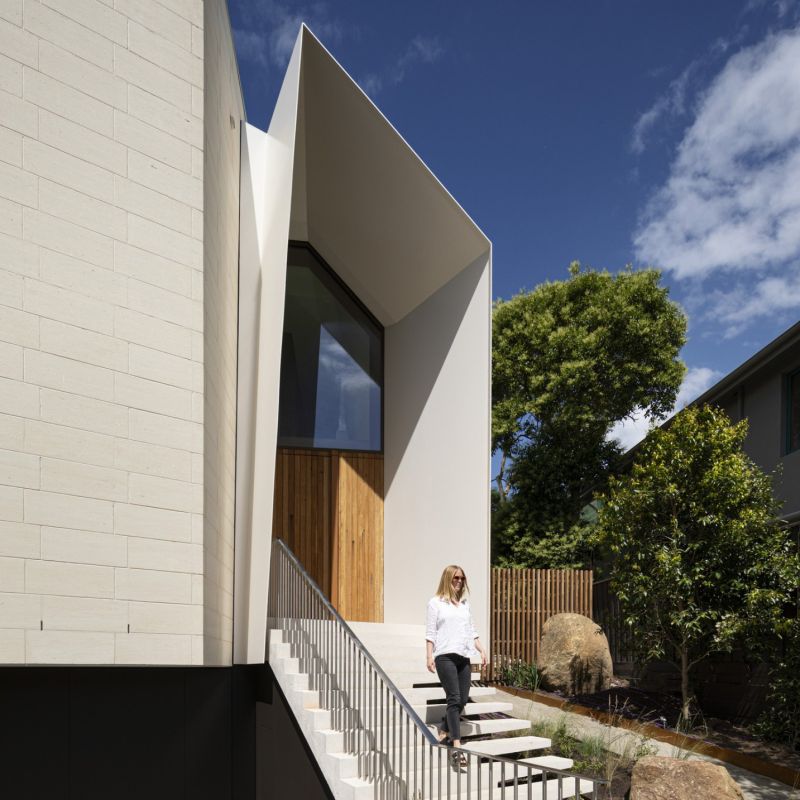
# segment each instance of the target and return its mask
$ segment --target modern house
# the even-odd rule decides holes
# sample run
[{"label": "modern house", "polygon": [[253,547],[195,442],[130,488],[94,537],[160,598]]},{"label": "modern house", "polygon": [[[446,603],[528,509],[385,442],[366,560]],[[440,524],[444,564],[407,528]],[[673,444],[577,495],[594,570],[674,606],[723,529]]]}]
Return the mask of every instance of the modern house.
[{"label": "modern house", "polygon": [[[478,629],[488,633],[491,245],[485,236],[380,112],[305,27],[300,30],[268,132],[247,125],[225,0],[12,0],[0,4],[0,664],[0,795],[10,798],[212,798],[372,796],[379,774],[399,791],[398,749],[377,748],[378,684],[418,737],[430,737],[340,617],[377,629],[376,648],[397,637],[422,654],[422,613],[444,565],[458,560],[469,576]],[[410,780],[431,780],[435,744],[426,743],[421,765],[398,795],[411,797]],[[331,730],[332,740],[302,727],[304,709]],[[475,760],[476,777],[505,749]],[[364,698],[362,678],[376,688],[376,698]],[[419,689],[423,705],[441,688]],[[349,755],[333,757],[334,739]],[[405,668],[413,687],[417,661]]]},{"label": "modern house", "polygon": [[781,515],[790,526],[800,526],[800,321],[791,327],[719,381],[694,401],[693,405],[711,403],[723,409],[734,423],[747,418],[748,432],[744,447],[749,457],[765,471],[775,473],[774,488],[776,497],[782,504]]}]

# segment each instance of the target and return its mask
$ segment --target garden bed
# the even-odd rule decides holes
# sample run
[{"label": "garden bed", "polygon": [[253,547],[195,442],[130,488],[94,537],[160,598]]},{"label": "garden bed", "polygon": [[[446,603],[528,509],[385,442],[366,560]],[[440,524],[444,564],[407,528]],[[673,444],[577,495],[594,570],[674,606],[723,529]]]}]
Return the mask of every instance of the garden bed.
[{"label": "garden bed", "polygon": [[551,747],[529,755],[553,755],[571,759],[575,763],[571,771],[584,777],[602,779],[608,783],[601,788],[598,796],[598,800],[621,800],[626,797],[630,788],[633,767],[637,759],[654,751],[647,744],[645,737],[627,737],[622,747],[612,747],[621,736],[610,727],[598,735],[578,736],[569,723],[568,715],[564,714],[558,720],[541,720],[532,722],[530,735],[543,737],[551,740]]},{"label": "garden bed", "polygon": [[502,686],[503,690],[536,702],[591,717],[605,724],[629,729],[637,733],[644,733],[650,738],[671,744],[684,750],[718,759],[793,786],[800,782],[800,754],[786,747],[757,739],[744,729],[722,720],[705,720],[704,728],[687,733],[676,730],[681,704],[670,695],[643,691],[626,687],[616,687],[604,692],[568,698],[552,693]]}]

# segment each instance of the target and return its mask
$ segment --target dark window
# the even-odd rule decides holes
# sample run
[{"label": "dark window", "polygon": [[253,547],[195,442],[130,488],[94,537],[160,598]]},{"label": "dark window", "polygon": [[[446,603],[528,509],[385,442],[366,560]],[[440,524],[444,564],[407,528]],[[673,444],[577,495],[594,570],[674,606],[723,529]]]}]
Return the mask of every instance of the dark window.
[{"label": "dark window", "polygon": [[382,447],[383,329],[322,261],[311,248],[303,245],[290,245],[288,255],[284,325],[282,352],[278,441],[279,446],[380,451]]},{"label": "dark window", "polygon": [[800,370],[799,370],[788,376],[787,385],[787,452],[791,452],[800,449]]}]

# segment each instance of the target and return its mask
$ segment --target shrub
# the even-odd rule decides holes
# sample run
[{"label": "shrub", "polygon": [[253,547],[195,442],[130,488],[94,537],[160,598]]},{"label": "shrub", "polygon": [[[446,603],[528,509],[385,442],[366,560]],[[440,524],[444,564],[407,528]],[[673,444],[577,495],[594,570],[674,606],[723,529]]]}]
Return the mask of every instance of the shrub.
[{"label": "shrub", "polygon": [[499,675],[500,682],[506,685],[529,690],[534,691],[538,689],[540,681],[540,677],[537,668],[534,664],[529,664],[522,661],[518,661],[504,665],[501,669]]},{"label": "shrub", "polygon": [[767,706],[756,726],[757,733],[765,738],[785,744],[800,751],[800,620],[794,620],[787,628],[784,638],[783,656],[777,658],[770,674],[770,687],[767,699]]}]

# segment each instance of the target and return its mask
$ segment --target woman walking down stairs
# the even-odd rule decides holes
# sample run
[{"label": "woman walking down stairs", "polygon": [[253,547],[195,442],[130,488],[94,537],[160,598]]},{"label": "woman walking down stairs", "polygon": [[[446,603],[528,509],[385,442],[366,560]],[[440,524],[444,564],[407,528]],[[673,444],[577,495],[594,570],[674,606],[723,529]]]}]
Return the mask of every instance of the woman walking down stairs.
[{"label": "woman walking down stairs", "polygon": [[460,726],[464,764],[448,756],[454,749],[438,743],[433,727],[441,723],[445,713],[445,693],[436,676],[426,671],[424,659],[425,626],[343,622],[283,543],[276,539],[273,548],[269,603],[268,662],[335,800],[438,800],[451,797],[463,800],[548,800],[597,796],[603,782],[569,774],[570,760],[534,755],[550,745],[549,739],[523,735],[530,727],[530,721],[511,717],[512,704],[496,701],[494,688],[472,683]]}]

